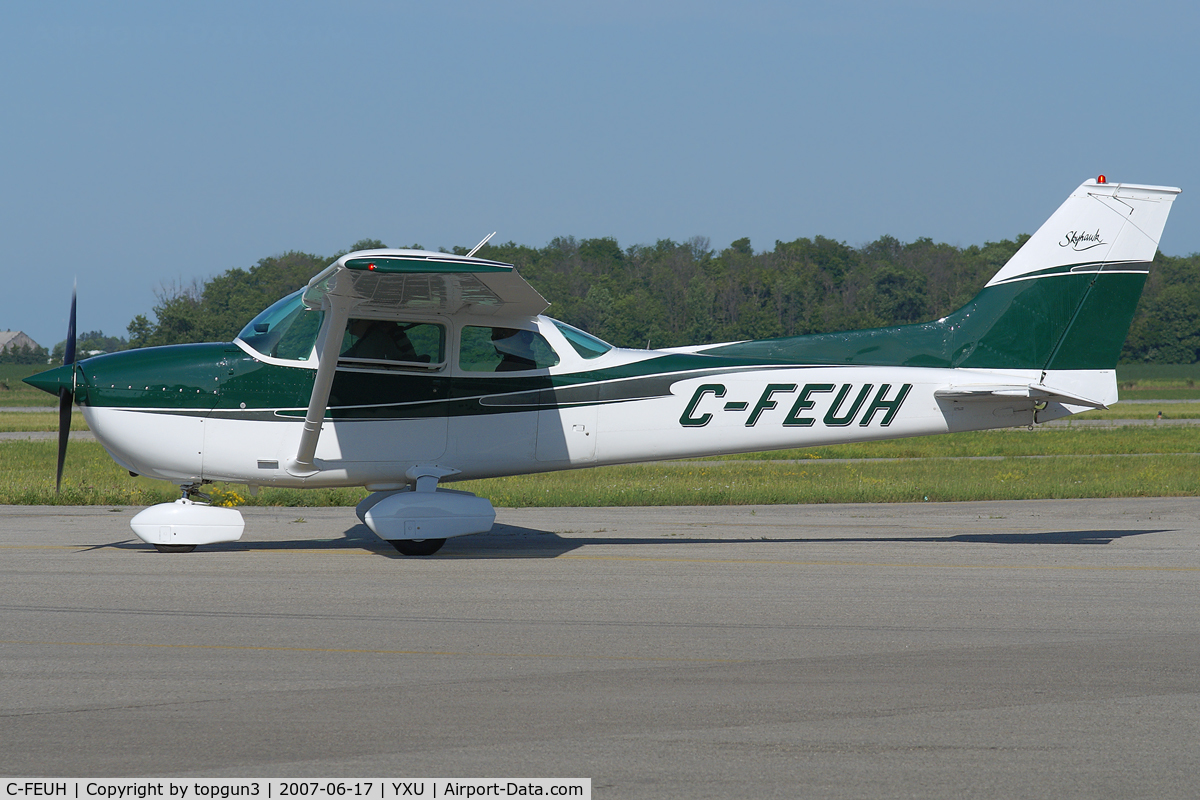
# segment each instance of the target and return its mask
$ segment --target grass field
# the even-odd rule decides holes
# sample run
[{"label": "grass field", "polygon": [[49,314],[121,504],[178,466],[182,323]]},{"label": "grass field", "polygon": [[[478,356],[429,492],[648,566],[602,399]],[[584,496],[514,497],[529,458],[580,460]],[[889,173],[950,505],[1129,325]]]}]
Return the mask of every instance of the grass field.
[{"label": "grass field", "polygon": [[495,505],[506,507],[544,506],[709,505],[907,502],[1153,496],[1194,496],[1200,488],[1200,455],[1023,459],[987,461],[884,460],[844,463],[745,462],[709,467],[698,461],[693,470],[646,465],[595,469],[589,476],[560,473],[464,483],[461,487],[490,498]]},{"label": "grass field", "polygon": [[[0,432],[18,432],[57,431],[58,423],[58,412],[54,409],[48,409],[43,412],[6,412],[0,407]],[[89,429],[78,408],[74,408],[72,414],[71,431],[84,431]]]},{"label": "grass field", "polygon": [[[1064,419],[1102,419],[1106,420],[1121,419],[1156,419],[1160,411],[1164,419],[1200,419],[1200,402],[1186,402],[1187,398],[1177,398],[1186,401],[1157,405],[1151,404],[1119,402],[1108,408],[1089,411],[1074,415]],[[1156,397],[1146,399],[1176,399]]]},{"label": "grass field", "polygon": [[694,461],[751,461],[857,459],[929,459],[1109,455],[1200,453],[1200,426],[1140,426],[1125,428],[1023,428],[949,434],[912,438],[714,457]]},{"label": "grass field", "polygon": [[55,397],[22,382],[24,378],[50,368],[49,366],[36,366],[0,364],[0,408],[20,406],[54,406],[57,402]]},{"label": "grass field", "polygon": [[1189,388],[1174,384],[1163,386],[1149,386],[1119,387],[1119,396],[1121,401],[1138,400],[1157,400],[1161,399],[1180,400],[1200,400],[1200,387]]},{"label": "grass field", "polygon": [[1200,384],[1200,363],[1187,365],[1171,364],[1124,364],[1117,367],[1118,382],[1123,385],[1151,386],[1156,385],[1195,386]]}]

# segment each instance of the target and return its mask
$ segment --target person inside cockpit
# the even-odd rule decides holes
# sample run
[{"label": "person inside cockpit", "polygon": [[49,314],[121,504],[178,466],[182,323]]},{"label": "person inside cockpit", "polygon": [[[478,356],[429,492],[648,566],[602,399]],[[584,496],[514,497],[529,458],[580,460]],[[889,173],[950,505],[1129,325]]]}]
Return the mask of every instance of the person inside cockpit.
[{"label": "person inside cockpit", "polygon": [[417,355],[404,330],[394,321],[382,320],[350,319],[347,329],[354,342],[340,355],[345,358],[351,358],[398,361],[417,361]]},{"label": "person inside cockpit", "polygon": [[492,344],[501,359],[494,369],[495,372],[529,370],[538,368],[533,348],[535,334],[526,330],[507,328],[492,328],[491,337]]}]

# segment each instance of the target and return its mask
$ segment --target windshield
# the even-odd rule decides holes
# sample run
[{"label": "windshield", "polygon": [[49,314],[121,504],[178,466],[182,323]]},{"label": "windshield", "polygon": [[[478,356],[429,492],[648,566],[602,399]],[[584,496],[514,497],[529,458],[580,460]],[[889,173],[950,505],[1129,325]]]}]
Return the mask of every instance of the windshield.
[{"label": "windshield", "polygon": [[597,358],[612,349],[611,345],[590,334],[557,320],[551,320],[553,323],[582,358],[589,359]]},{"label": "windshield", "polygon": [[238,338],[260,354],[290,360],[306,361],[310,358],[323,317],[323,312],[307,309],[302,300],[303,290],[299,290],[278,301],[259,314],[241,331]]}]

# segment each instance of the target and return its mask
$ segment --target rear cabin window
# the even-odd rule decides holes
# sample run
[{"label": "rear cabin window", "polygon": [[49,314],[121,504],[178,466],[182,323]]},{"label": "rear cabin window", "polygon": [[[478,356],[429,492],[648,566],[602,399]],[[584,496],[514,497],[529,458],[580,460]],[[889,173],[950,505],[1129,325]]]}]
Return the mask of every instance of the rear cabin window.
[{"label": "rear cabin window", "polygon": [[613,346],[590,334],[557,320],[551,320],[560,332],[582,358],[587,359],[594,359],[612,350]]},{"label": "rear cabin window", "polygon": [[343,338],[339,361],[364,366],[427,367],[434,368],[445,364],[445,350],[446,332],[444,326],[435,323],[352,318],[348,322]]},{"label": "rear cabin window", "polygon": [[498,327],[467,326],[462,329],[459,363],[461,370],[477,372],[514,372],[548,368],[557,365],[560,359],[548,342],[538,333],[530,330]]}]

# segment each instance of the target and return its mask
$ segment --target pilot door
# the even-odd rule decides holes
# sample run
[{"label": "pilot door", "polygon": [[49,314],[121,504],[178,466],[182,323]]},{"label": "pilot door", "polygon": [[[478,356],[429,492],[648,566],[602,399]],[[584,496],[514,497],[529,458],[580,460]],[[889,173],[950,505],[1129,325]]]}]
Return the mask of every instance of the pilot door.
[{"label": "pilot door", "polygon": [[446,324],[440,320],[349,319],[328,404],[327,420],[318,444],[317,459],[350,462],[408,462],[442,457],[447,443],[448,364],[446,354]]}]

